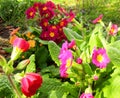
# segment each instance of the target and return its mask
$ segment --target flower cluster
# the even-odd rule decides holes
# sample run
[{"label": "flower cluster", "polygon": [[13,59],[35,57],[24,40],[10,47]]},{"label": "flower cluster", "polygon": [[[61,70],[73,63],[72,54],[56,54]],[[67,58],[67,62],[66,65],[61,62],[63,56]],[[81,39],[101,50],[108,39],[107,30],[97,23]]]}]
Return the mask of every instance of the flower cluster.
[{"label": "flower cluster", "polygon": [[57,43],[61,42],[62,40],[66,39],[66,37],[63,31],[63,27],[65,27],[69,24],[68,23],[72,21],[75,16],[75,15],[71,10],[68,14],[62,7],[59,6],[61,5],[56,5],[51,1],[47,1],[49,2],[43,3],[37,2],[33,4],[33,6],[28,8],[26,11],[27,20],[28,19],[38,18],[36,19],[37,21],[39,26],[41,26],[42,30],[41,35],[40,33],[40,38],[43,40],[52,40],[56,42]]}]

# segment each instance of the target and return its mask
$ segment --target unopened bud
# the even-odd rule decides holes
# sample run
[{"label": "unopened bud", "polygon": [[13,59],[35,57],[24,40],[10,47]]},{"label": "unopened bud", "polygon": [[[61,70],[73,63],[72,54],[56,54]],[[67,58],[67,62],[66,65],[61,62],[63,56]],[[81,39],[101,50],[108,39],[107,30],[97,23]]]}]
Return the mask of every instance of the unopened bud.
[{"label": "unopened bud", "polygon": [[100,78],[96,75],[94,75],[93,78],[95,81],[99,79]]},{"label": "unopened bud", "polygon": [[27,59],[22,61],[17,65],[16,69],[19,69],[20,70],[25,68],[30,62],[30,61],[31,60]]},{"label": "unopened bud", "polygon": [[77,58],[76,61],[78,64],[82,64],[82,59],[81,58]]}]

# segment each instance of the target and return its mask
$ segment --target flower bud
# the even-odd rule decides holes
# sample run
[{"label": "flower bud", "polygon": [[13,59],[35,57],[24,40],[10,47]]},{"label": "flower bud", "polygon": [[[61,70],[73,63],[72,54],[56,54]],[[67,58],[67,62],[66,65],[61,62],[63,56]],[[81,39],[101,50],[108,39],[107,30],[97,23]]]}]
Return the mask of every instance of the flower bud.
[{"label": "flower bud", "polygon": [[25,68],[30,62],[30,61],[31,60],[27,59],[22,61],[17,65],[16,69],[19,69],[20,70]]},{"label": "flower bud", "polygon": [[28,73],[25,75],[26,76],[22,78],[21,81],[21,90],[22,92],[25,96],[30,97],[35,94],[38,89],[41,85],[42,83],[42,79],[41,75],[40,75],[36,73]]},{"label": "flower bud", "polygon": [[76,63],[81,64],[82,64],[82,59],[81,58],[77,58],[76,61]]},{"label": "flower bud", "polygon": [[99,79],[100,78],[96,75],[94,75],[93,78],[95,81]]}]

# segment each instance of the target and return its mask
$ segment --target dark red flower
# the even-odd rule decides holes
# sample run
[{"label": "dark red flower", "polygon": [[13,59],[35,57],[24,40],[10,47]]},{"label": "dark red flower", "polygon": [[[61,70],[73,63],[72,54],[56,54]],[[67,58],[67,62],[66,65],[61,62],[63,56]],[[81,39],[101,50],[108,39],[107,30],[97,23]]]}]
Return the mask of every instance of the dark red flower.
[{"label": "dark red flower", "polygon": [[43,4],[39,2],[35,2],[33,5],[33,8],[37,10],[39,10],[39,9],[42,5]]},{"label": "dark red flower", "polygon": [[54,9],[55,8],[56,8],[55,4],[51,1],[47,1],[46,4],[46,6]]},{"label": "dark red flower", "polygon": [[42,19],[40,23],[40,27],[41,25],[42,29],[46,30],[44,29],[48,29],[47,28],[49,24],[48,20],[46,19]]},{"label": "dark red flower", "polygon": [[68,23],[67,19],[62,19],[59,24],[60,27],[66,27]]},{"label": "dark red flower", "polygon": [[27,19],[34,18],[36,11],[34,7],[31,7],[27,9],[25,13],[27,17]]},{"label": "dark red flower", "polygon": [[29,74],[25,74],[27,75],[21,79],[21,90],[24,95],[28,97],[30,97],[35,94],[37,90],[38,90],[42,83],[42,78],[39,74],[35,73],[27,73]]}]

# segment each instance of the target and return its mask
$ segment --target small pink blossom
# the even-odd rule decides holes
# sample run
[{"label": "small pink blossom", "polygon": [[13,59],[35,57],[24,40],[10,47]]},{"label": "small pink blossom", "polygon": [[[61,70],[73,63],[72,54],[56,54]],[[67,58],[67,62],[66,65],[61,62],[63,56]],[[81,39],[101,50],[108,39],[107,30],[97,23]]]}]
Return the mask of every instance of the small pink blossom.
[{"label": "small pink blossom", "polygon": [[102,13],[101,15],[98,15],[100,16],[91,22],[94,24],[95,24],[101,21],[103,17]]},{"label": "small pink blossom", "polygon": [[82,98],[93,98],[95,97],[91,94],[93,93],[81,93],[83,94],[79,97]]},{"label": "small pink blossom", "polygon": [[76,61],[78,64],[82,64],[82,59],[81,58],[77,58]]},{"label": "small pink blossom", "polygon": [[116,24],[112,24],[111,29],[110,27],[109,35],[113,36],[117,34],[118,30],[118,26]]},{"label": "small pink blossom", "polygon": [[68,48],[69,48],[72,49],[70,48],[76,49],[76,44],[75,40],[73,40],[68,44]]},{"label": "small pink blossom", "polygon": [[106,50],[103,48],[99,48],[98,50],[96,49],[93,50],[92,59],[92,63],[96,65],[94,66],[96,66],[102,69],[103,68],[105,68],[110,61],[110,60],[107,55]]},{"label": "small pink blossom", "polygon": [[93,78],[95,81],[99,79],[100,78],[96,75],[94,75]]}]

